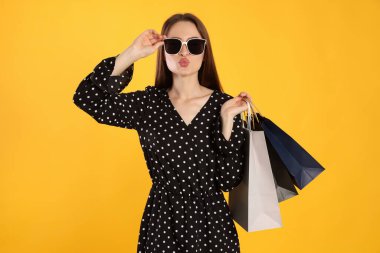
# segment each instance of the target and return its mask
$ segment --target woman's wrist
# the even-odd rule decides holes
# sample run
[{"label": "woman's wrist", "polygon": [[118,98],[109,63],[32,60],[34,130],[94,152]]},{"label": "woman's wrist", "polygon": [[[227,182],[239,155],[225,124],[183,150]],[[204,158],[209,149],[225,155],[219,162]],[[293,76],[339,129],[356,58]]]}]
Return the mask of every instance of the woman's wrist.
[{"label": "woman's wrist", "polygon": [[221,112],[220,115],[223,122],[232,121],[233,121],[233,119],[235,115],[230,114],[230,113],[225,112]]},{"label": "woman's wrist", "polygon": [[116,57],[114,69],[111,75],[112,76],[119,75],[122,73],[135,62],[139,59],[139,57],[133,49],[132,47],[129,47],[126,49]]},{"label": "woman's wrist", "polygon": [[222,129],[222,133],[227,141],[228,139],[229,141],[232,132],[233,126],[233,121],[234,115],[223,113],[221,113]]}]

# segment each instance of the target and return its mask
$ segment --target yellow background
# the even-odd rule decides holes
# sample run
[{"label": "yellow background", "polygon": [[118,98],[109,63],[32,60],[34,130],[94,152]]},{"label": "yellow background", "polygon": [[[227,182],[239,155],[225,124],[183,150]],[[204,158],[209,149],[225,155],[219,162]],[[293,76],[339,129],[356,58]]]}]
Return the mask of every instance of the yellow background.
[{"label": "yellow background", "polygon": [[[235,96],[241,91],[248,91],[263,115],[271,119],[295,139],[327,169],[295,197],[280,204],[283,228],[251,233],[247,233],[236,223],[243,253],[256,252],[360,253],[380,252],[378,233],[380,224],[379,183],[379,104],[376,100],[380,93],[379,51],[380,1],[194,1],[1,1],[1,23],[0,128],[1,132],[0,169],[0,252],[5,253],[61,253],[136,252],[139,226],[151,183],[136,131],[99,124],[73,104],[72,97],[78,84],[102,59],[120,53],[144,30],[152,28],[159,32],[164,21],[171,15],[178,12],[191,12],[198,16],[205,24],[209,32],[218,70],[225,92]],[[123,92],[141,89],[154,81],[156,53],[136,62],[133,80]]]}]

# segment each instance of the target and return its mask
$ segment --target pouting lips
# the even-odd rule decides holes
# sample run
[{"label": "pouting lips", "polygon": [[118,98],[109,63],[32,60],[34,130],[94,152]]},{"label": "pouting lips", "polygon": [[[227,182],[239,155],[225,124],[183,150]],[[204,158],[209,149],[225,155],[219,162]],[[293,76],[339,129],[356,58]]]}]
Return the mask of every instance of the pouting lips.
[{"label": "pouting lips", "polygon": [[179,63],[184,64],[188,64],[189,62],[190,61],[186,58],[181,58],[181,61],[180,59]]}]

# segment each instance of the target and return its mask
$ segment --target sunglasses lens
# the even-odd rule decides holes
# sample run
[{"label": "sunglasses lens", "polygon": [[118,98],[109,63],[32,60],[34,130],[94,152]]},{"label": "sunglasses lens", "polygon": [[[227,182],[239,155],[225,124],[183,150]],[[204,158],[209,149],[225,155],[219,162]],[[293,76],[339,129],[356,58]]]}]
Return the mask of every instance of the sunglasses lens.
[{"label": "sunglasses lens", "polygon": [[[205,47],[205,43],[206,41],[202,39],[193,39],[189,40],[187,45],[190,53],[196,55],[203,53]],[[179,39],[171,38],[164,40],[164,45],[165,51],[169,54],[176,54],[180,51],[182,43]]]},{"label": "sunglasses lens", "polygon": [[198,39],[191,39],[188,43],[188,49],[190,52],[190,53],[195,55],[200,54],[204,51],[205,41],[206,40]]},{"label": "sunglasses lens", "polygon": [[165,39],[164,41],[165,51],[169,54],[175,54],[179,52],[181,45],[181,41],[177,39]]}]

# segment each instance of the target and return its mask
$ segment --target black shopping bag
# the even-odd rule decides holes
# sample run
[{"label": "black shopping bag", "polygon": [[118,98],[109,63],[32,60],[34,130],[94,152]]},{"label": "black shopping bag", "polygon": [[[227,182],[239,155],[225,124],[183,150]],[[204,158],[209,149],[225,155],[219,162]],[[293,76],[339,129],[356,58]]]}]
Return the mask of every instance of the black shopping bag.
[{"label": "black shopping bag", "polygon": [[307,151],[290,136],[278,126],[269,119],[265,117],[258,113],[257,115],[259,119],[261,125],[264,130],[265,135],[278,155],[290,174],[293,182],[299,189],[302,189],[321,173],[325,170]]}]

